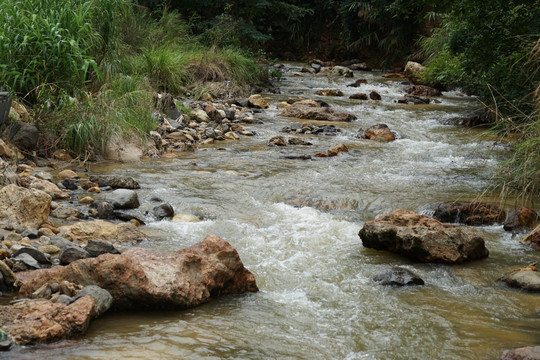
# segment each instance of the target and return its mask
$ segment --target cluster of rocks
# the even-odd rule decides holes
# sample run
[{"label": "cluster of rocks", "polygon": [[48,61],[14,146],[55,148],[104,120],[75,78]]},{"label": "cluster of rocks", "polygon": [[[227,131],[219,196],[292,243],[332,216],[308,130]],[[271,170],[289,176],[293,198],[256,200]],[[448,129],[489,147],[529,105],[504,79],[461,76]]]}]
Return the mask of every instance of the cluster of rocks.
[{"label": "cluster of rocks", "polygon": [[22,298],[0,307],[1,338],[0,349],[7,350],[13,344],[35,344],[80,336],[86,332],[91,320],[109,309],[146,308],[170,308],[181,309],[201,304],[217,296],[258,290],[253,275],[243,266],[236,251],[227,242],[216,236],[209,236],[200,243],[176,253],[160,254],[132,246],[147,238],[137,227],[144,222],[134,212],[160,220],[174,217],[174,210],[170,204],[154,199],[154,204],[141,204],[136,190],[140,188],[138,182],[129,177],[103,176],[82,177],[68,169],[51,176],[52,168],[33,168],[31,161],[13,168],[0,159],[0,174],[6,185],[0,189],[0,297],[5,293],[15,293]]},{"label": "cluster of rocks", "polygon": [[345,112],[335,110],[328,106],[313,100],[308,99],[295,102],[283,108],[280,116],[302,119],[326,121],[339,122],[348,122],[358,119],[355,115]]},{"label": "cluster of rocks", "polygon": [[[524,240],[536,244],[540,243],[540,225],[538,225],[539,216],[532,210],[525,207],[520,207],[509,215],[495,205],[476,202],[467,203],[458,202],[437,204],[431,212],[432,217],[411,211],[397,210],[371,221],[365,223],[359,234],[364,247],[389,251],[421,262],[438,263],[460,263],[484,258],[490,255],[483,239],[470,230],[455,224],[482,225],[503,224],[505,230],[513,231],[536,227]],[[506,273],[499,279],[510,286],[533,292],[540,292],[540,274],[535,263]],[[414,285],[422,283],[414,273],[402,268],[392,268],[375,275],[374,281],[387,285]]]},{"label": "cluster of rocks", "polygon": [[308,134],[318,135],[331,136],[335,136],[343,131],[342,129],[338,128],[334,125],[317,125],[309,123],[294,123],[289,126],[282,128],[281,132],[291,134],[303,134],[310,135]]},{"label": "cluster of rocks", "polygon": [[324,62],[320,60],[315,59],[308,62],[306,66],[302,67],[301,73],[305,73],[318,74],[326,75],[330,73],[346,77],[353,77],[353,71],[370,71],[371,67],[364,62],[358,59],[349,60],[338,64],[334,62]]},{"label": "cluster of rocks", "polygon": [[258,291],[254,276],[243,265],[236,251],[229,243],[214,235],[209,235],[201,242],[189,248],[173,253],[163,254],[140,248],[132,248],[120,254],[109,253],[96,257],[78,260],[68,265],[16,274],[21,299],[13,301],[10,305],[0,306],[0,323],[8,338],[8,344],[3,349],[9,348],[11,342],[19,345],[44,343],[83,335],[87,330],[91,320],[111,308],[116,310],[139,309],[183,309],[206,303],[212,298],[224,295]]},{"label": "cluster of rocks", "polygon": [[159,152],[190,151],[195,150],[198,144],[211,144],[216,141],[237,140],[242,136],[252,136],[256,134],[252,131],[244,128],[244,124],[251,124],[255,122],[252,114],[259,112],[268,107],[268,103],[258,93],[245,99],[231,99],[223,102],[207,101],[196,101],[186,102],[181,104],[189,109],[186,114],[182,114],[178,109],[175,98],[169,94],[157,94],[154,98],[155,105],[159,112],[155,114],[156,118],[160,123],[159,131],[154,131],[150,134]]}]

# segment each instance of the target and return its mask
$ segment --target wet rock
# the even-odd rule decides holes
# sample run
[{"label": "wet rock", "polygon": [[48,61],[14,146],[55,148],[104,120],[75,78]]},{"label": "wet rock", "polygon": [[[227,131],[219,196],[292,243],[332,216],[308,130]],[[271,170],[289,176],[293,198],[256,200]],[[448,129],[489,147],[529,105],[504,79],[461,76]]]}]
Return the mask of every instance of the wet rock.
[{"label": "wet rock", "polygon": [[71,178],[67,179],[64,179],[60,184],[65,188],[69,190],[77,190],[78,188],[78,182],[76,179],[72,179]]},{"label": "wet rock", "polygon": [[22,150],[31,151],[36,150],[39,136],[39,131],[35,125],[28,123],[18,122],[13,124],[10,131],[9,136],[10,141]]},{"label": "wet rock", "polygon": [[500,280],[512,287],[532,292],[540,292],[540,273],[536,267],[537,263],[534,263],[523,268],[515,270],[505,274]]},{"label": "wet rock", "polygon": [[347,85],[349,87],[358,87],[362,85],[362,84],[366,84],[369,82],[365,79],[357,79],[355,82]]},{"label": "wet rock", "polygon": [[209,235],[201,242],[178,252],[166,254],[157,253],[141,248],[133,248],[120,255],[105,254],[99,257],[77,261],[65,267],[57,267],[36,273],[35,277],[24,284],[20,291],[20,296],[26,296],[44,284],[64,279],[77,284],[96,285],[110,292],[114,299],[116,307],[123,309],[138,308],[149,308],[153,309],[168,308],[184,309],[208,302],[212,298],[229,294],[236,294],[248,291],[258,291],[254,277],[243,265],[236,251],[231,245],[215,235]]},{"label": "wet rock", "polygon": [[31,239],[35,239],[39,237],[39,233],[37,229],[33,228],[29,228],[31,229],[27,229],[21,233],[22,238],[23,237],[27,237]]},{"label": "wet rock", "polygon": [[441,96],[441,94],[440,90],[426,86],[422,85],[413,85],[405,88],[405,92],[411,95],[416,96]]},{"label": "wet rock", "polygon": [[139,183],[131,177],[109,176],[105,176],[101,175],[101,176],[94,175],[89,178],[91,182],[96,183],[101,187],[105,187],[109,186],[114,189],[139,189],[140,187]]},{"label": "wet rock", "polygon": [[433,217],[438,220],[443,222],[458,223],[464,223],[468,225],[491,225],[496,223],[500,223],[504,220],[506,216],[505,212],[495,205],[477,202],[448,202],[439,204],[435,210]]},{"label": "wet rock", "polygon": [[312,158],[311,156],[306,154],[301,154],[303,155],[287,155],[283,156],[284,159],[293,160],[311,160]]},{"label": "wet rock", "polygon": [[46,264],[50,265],[51,263],[50,259],[44,254],[40,251],[36,249],[28,247],[23,247],[15,252],[11,257],[15,258],[21,254],[27,254],[41,264]]},{"label": "wet rock", "polygon": [[[42,267],[38,264],[40,263],[30,255],[26,253],[20,253],[20,254],[16,256],[11,258],[12,261],[24,264],[27,268],[39,269]],[[23,268],[19,270],[25,270],[24,266]],[[19,271],[18,270],[14,268],[15,271]]]},{"label": "wet rock", "polygon": [[525,242],[529,242],[533,243],[540,244],[540,225],[539,225],[529,234],[522,240]]},{"label": "wet rock", "polygon": [[342,143],[340,143],[328,149],[328,156],[331,157],[336,156],[343,152],[347,152],[349,151],[346,145]]},{"label": "wet rock", "polygon": [[93,198],[89,196],[86,196],[78,200],[79,204],[91,204],[95,201],[94,200]]},{"label": "wet rock", "polygon": [[261,109],[265,109],[269,107],[269,105],[268,104],[260,94],[253,94],[255,95],[251,95],[248,100],[250,108],[251,107],[253,107]]},{"label": "wet rock", "polygon": [[67,265],[77,260],[89,258],[90,254],[86,250],[79,246],[75,244],[69,244],[62,249],[59,257],[61,265]]},{"label": "wet rock", "polygon": [[43,191],[49,195],[50,195],[53,200],[66,200],[70,199],[70,195],[58,188],[58,186],[49,181],[45,180],[38,179],[32,176],[27,176],[23,181],[25,186],[31,189],[35,189]]},{"label": "wet rock", "polygon": [[417,285],[424,285],[424,281],[420,277],[409,270],[404,268],[398,267],[395,267],[378,272],[373,279],[376,282],[382,285],[394,285],[398,286]]},{"label": "wet rock", "polygon": [[364,133],[365,138],[376,141],[383,142],[387,142],[394,141],[396,138],[394,134],[388,127],[386,124],[377,124],[365,130]]},{"label": "wet rock", "polygon": [[64,206],[60,206],[53,210],[52,210],[50,215],[53,217],[64,220],[70,218],[78,218],[81,214],[79,210],[75,208],[71,207]]},{"label": "wet rock", "polygon": [[112,244],[105,242],[102,241],[88,240],[87,244],[84,249],[89,255],[89,257],[96,257],[106,253],[115,254],[120,254],[120,253]]},{"label": "wet rock", "polygon": [[540,360],[540,346],[528,346],[530,347],[525,347],[507,350],[504,351],[501,357],[501,360]]},{"label": "wet rock", "polygon": [[167,218],[172,218],[174,215],[174,211],[173,206],[168,203],[163,203],[153,208],[152,212],[155,217],[159,220],[161,220]]},{"label": "wet rock", "polygon": [[371,100],[375,100],[377,101],[382,99],[381,95],[375,91],[371,91],[373,92],[370,92],[369,97]]},{"label": "wet rock", "polygon": [[483,239],[470,233],[465,229],[450,224],[442,223],[426,216],[417,214],[411,211],[396,210],[388,214],[371,221],[365,223],[359,234],[364,246],[370,248],[390,251],[422,262],[457,263],[485,258],[490,254],[485,245]]},{"label": "wet rock", "polygon": [[22,345],[48,343],[59,340],[79,337],[85,334],[89,326],[91,319],[96,316],[98,312],[95,308],[95,301],[91,296],[81,298],[69,305],[65,306],[59,303],[53,303],[47,300],[27,300],[6,306],[0,306],[0,321],[12,340],[17,344]]},{"label": "wet rock", "polygon": [[296,138],[292,137],[288,139],[288,143],[291,145],[300,145],[309,146],[313,145],[311,142],[303,140],[304,139],[298,138]]},{"label": "wet rock", "polygon": [[269,145],[278,146],[286,146],[286,144],[285,140],[283,136],[273,136],[269,141]]},{"label": "wet rock", "polygon": [[51,196],[40,190],[23,188],[13,184],[10,184],[0,189],[0,218],[14,227],[33,228],[39,228],[40,225],[47,221],[49,215],[51,200]]},{"label": "wet rock", "polygon": [[111,220],[115,218],[114,211],[114,207],[109,202],[103,201],[101,201],[96,204],[97,216],[100,219]]},{"label": "wet rock", "polygon": [[314,101],[310,100],[305,100],[303,101],[298,101],[282,111],[281,116],[302,119],[349,122],[356,119],[357,117],[349,113],[337,111],[329,107],[325,107]]},{"label": "wet rock", "polygon": [[110,203],[116,209],[133,209],[138,208],[140,204],[137,193],[135,191],[127,189],[116,189],[106,197],[106,201]]},{"label": "wet rock", "polygon": [[89,240],[93,240],[113,242],[124,243],[131,243],[144,240],[147,237],[131,223],[124,223],[116,224],[101,220],[95,220],[88,222],[81,222],[70,225],[60,227],[61,235],[71,241],[84,244]]},{"label": "wet rock", "polygon": [[328,96],[339,97],[343,96],[343,92],[337,89],[324,89],[322,90],[318,90],[314,93],[317,95]]},{"label": "wet rock", "polygon": [[538,221],[539,217],[537,213],[533,210],[526,207],[521,206],[513,212],[508,215],[507,219],[503,222],[503,226],[504,230],[509,231],[515,231],[524,228],[533,228],[538,225]]},{"label": "wet rock", "polygon": [[419,84],[421,81],[421,77],[425,70],[425,67],[420,64],[416,62],[410,61],[408,61],[406,65],[404,70],[404,74],[411,82],[415,84]]},{"label": "wet rock", "polygon": [[57,235],[58,236],[54,236],[50,237],[49,243],[54,246],[60,249],[64,248],[66,246],[71,244],[72,242],[65,238]]},{"label": "wet rock", "polygon": [[368,95],[364,93],[355,93],[349,97],[349,99],[360,100],[368,100]]},{"label": "wet rock", "polygon": [[71,303],[76,302],[77,300],[86,296],[89,296],[93,298],[95,303],[94,307],[96,312],[95,315],[96,317],[101,315],[107,311],[111,307],[113,303],[113,298],[110,293],[106,290],[98,286],[90,285],[86,286],[75,295],[71,298]]},{"label": "wet rock", "polygon": [[114,213],[115,218],[122,221],[131,222],[137,226],[145,225],[145,222],[138,216],[129,213],[116,211]]}]

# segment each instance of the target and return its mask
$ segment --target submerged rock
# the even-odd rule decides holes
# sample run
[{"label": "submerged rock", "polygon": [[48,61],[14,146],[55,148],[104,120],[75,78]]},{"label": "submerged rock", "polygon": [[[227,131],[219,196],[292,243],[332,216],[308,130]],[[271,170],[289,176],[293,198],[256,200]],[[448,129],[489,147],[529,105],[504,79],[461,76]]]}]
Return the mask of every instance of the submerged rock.
[{"label": "submerged rock", "polygon": [[116,189],[118,188],[129,189],[139,189],[140,187],[139,183],[131,177],[111,176],[107,176],[103,175],[99,176],[98,175],[94,175],[89,178],[91,182],[96,183],[101,187],[105,187],[109,186]]},{"label": "submerged rock", "polygon": [[365,223],[359,234],[364,246],[370,248],[389,251],[424,262],[449,263],[459,263],[484,258],[490,255],[483,239],[470,233],[465,229],[449,224],[440,222],[427,216],[404,210],[396,210],[388,214],[371,221]]},{"label": "submerged rock", "polygon": [[376,282],[382,285],[395,285],[399,286],[416,285],[424,285],[424,281],[420,277],[409,270],[399,267],[395,267],[378,272],[373,279]]},{"label": "submerged rock", "polygon": [[333,97],[339,97],[343,96],[343,92],[337,89],[321,89],[323,90],[318,90],[314,93],[317,95]]},{"label": "submerged rock", "polygon": [[165,254],[153,252],[142,248],[133,248],[120,255],[105,254],[96,258],[84,259],[63,267],[57,267],[36,273],[35,278],[25,283],[20,290],[20,296],[27,296],[46,283],[57,282],[64,280],[81,285],[96,285],[110,292],[114,299],[115,307],[123,309],[138,308],[147,308],[151,309],[168,308],[184,309],[206,303],[212,298],[224,295],[258,291],[254,276],[244,267],[236,250],[227,242],[215,235],[209,235],[202,242],[177,252]]},{"label": "submerged rock", "polygon": [[502,222],[506,216],[505,212],[495,205],[477,202],[447,202],[439,204],[435,210],[433,217],[439,221],[453,223],[464,223],[468,225],[490,225]]}]

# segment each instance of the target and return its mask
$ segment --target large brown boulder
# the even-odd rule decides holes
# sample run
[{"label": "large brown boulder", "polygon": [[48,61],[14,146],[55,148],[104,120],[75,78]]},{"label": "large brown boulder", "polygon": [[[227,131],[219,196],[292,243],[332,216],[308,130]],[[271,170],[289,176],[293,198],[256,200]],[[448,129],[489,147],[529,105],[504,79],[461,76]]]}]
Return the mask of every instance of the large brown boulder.
[{"label": "large brown boulder", "polygon": [[258,291],[254,276],[244,267],[236,250],[227,242],[215,235],[209,235],[202,242],[177,252],[165,254],[153,252],[142,248],[133,248],[119,255],[105,254],[98,257],[76,261],[67,266],[48,269],[35,272],[35,278],[28,280],[20,289],[20,296],[28,296],[47,283],[67,281],[80,285],[96,285],[110,292],[114,300],[114,307],[122,309],[137,308],[147,308],[151,309],[166,308],[184,309],[206,303],[211,299],[222,295],[242,293],[248,291]]},{"label": "large brown boulder", "polygon": [[59,303],[53,303],[47,300],[28,300],[20,302],[13,305],[0,306],[0,322],[4,331],[8,333],[11,340],[19,345],[32,344],[47,343],[59,340],[78,337],[85,334],[89,326],[91,319],[97,316],[98,312],[95,301],[91,296],[85,296],[67,306]]},{"label": "large brown boulder", "polygon": [[386,124],[377,124],[365,130],[364,134],[366,138],[372,140],[380,142],[388,142],[393,141],[397,138],[395,136]]},{"label": "large brown boulder", "polygon": [[281,116],[303,119],[331,121],[349,122],[356,119],[356,116],[346,112],[337,111],[329,107],[324,107],[312,100],[306,100],[302,101],[296,102],[287,108],[285,108],[281,114]]},{"label": "large brown boulder", "polygon": [[70,225],[60,227],[60,236],[80,244],[86,244],[90,240],[94,240],[118,243],[135,243],[144,240],[146,237],[144,233],[138,230],[136,226],[130,223],[123,223],[117,224],[102,220],[96,220],[88,222],[80,222]]},{"label": "large brown boulder", "polygon": [[17,227],[30,228],[39,228],[41,224],[47,221],[50,209],[50,205],[52,200],[48,194],[40,190],[34,189],[28,189],[11,184],[0,189],[0,221],[10,225],[15,228]]},{"label": "large brown boulder", "polygon": [[472,235],[462,228],[449,224],[440,222],[427,216],[404,210],[396,210],[388,214],[371,221],[365,223],[359,234],[364,246],[370,248],[389,251],[424,262],[451,263],[458,263],[487,257],[489,253],[482,238]]},{"label": "large brown boulder", "polygon": [[439,204],[435,210],[433,217],[438,220],[443,222],[458,223],[464,223],[468,225],[490,225],[504,221],[506,214],[504,211],[495,205],[478,202],[448,202]]}]

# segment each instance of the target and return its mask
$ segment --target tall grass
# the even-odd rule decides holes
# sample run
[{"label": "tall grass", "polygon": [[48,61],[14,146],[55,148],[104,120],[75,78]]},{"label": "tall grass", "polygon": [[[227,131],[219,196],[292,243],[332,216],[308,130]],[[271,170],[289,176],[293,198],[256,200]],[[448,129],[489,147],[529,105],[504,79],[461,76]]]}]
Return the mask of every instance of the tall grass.
[{"label": "tall grass", "polygon": [[130,0],[2,0],[0,6],[0,84],[41,111],[35,111],[42,115],[38,121],[53,134],[61,139],[60,144],[78,155],[102,152],[112,133],[144,136],[156,126],[151,117],[152,93],[158,91],[180,94],[186,86],[203,82],[232,80],[241,84],[259,82],[263,73],[255,61],[242,54],[240,50],[205,46],[189,33],[189,28],[177,13],[164,10],[160,13],[150,13]]}]

